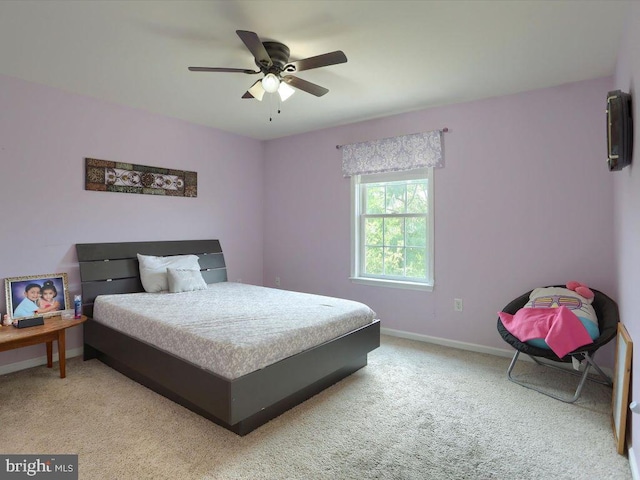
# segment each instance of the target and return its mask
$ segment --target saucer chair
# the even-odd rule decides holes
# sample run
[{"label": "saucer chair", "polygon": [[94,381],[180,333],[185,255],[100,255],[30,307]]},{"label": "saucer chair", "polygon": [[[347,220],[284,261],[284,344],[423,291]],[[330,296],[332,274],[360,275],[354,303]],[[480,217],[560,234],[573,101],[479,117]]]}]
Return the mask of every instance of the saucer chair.
[{"label": "saucer chair", "polygon": [[[599,383],[611,386],[613,382],[594,361],[594,356],[597,350],[610,341],[616,336],[619,319],[618,306],[611,298],[595,289],[591,289],[595,295],[592,304],[596,314],[600,333],[599,337],[590,344],[585,345],[561,358],[560,358],[550,349],[539,348],[520,341],[507,330],[498,316],[497,327],[498,331],[504,340],[517,350],[516,351],[507,371],[508,380],[525,387],[567,403],[572,403],[577,400],[587,379]],[[527,354],[536,364],[557,369],[565,373],[580,377],[580,380],[573,396],[569,398],[560,396],[514,378],[511,373],[521,352]],[[502,311],[510,314],[514,314],[528,303],[532,290],[506,304]],[[573,363],[574,359],[578,362],[584,362],[584,369],[582,373],[557,365],[561,363]],[[601,379],[588,375],[591,367],[597,371]],[[544,362],[539,359],[545,359],[555,363]]]}]

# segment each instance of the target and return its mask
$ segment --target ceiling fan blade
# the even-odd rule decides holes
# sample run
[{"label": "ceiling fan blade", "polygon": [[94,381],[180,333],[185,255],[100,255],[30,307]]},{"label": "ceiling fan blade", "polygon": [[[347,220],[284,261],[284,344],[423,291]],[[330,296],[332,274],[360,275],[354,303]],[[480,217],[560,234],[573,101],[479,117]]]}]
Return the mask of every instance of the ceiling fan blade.
[{"label": "ceiling fan blade", "polygon": [[320,97],[324,95],[330,91],[325,88],[320,86],[297,77],[290,75],[282,77],[282,81],[286,82],[290,86],[297,88],[313,95]]},{"label": "ceiling fan blade", "polygon": [[188,71],[203,72],[225,72],[238,73],[253,74],[257,74],[261,71],[255,71],[247,69],[232,68],[214,67],[188,67]]},{"label": "ceiling fan blade", "polygon": [[236,32],[241,39],[245,44],[259,64],[267,67],[272,66],[273,63],[263,44],[256,33],[248,31],[238,30]]},{"label": "ceiling fan blade", "polygon": [[256,98],[258,101],[262,101],[265,91],[261,84],[262,80],[259,80],[254,83],[242,97],[244,99]]},{"label": "ceiling fan blade", "polygon": [[321,67],[343,63],[347,63],[347,58],[343,51],[335,51],[332,52],[300,60],[287,64],[284,68],[285,71],[292,72],[296,72],[313,69]]}]

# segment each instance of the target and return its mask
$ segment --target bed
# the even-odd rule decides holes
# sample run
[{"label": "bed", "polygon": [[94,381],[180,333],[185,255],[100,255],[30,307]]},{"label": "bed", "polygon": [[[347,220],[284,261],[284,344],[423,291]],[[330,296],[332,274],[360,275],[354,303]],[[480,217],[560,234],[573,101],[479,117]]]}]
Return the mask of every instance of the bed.
[{"label": "bed", "polygon": [[[249,367],[241,361],[242,368],[235,370],[222,364],[220,358],[235,358],[222,348],[223,355],[217,355],[217,363],[209,364],[158,340],[144,338],[136,331],[129,332],[121,330],[127,323],[137,325],[147,314],[139,306],[144,294],[157,301],[173,297],[187,299],[196,292],[173,294],[145,294],[140,275],[137,254],[157,256],[197,255],[202,276],[216,297],[227,291],[233,296],[266,294],[271,304],[291,304],[281,300],[280,295],[308,295],[228,282],[224,257],[218,240],[177,241],[76,244],[80,270],[84,313],[90,318],[84,325],[84,360],[96,358],[143,385],[239,435],[244,435],[363,367],[367,365],[367,354],[380,345],[380,323],[376,318],[350,326],[344,331],[311,335],[309,330],[299,331],[299,352],[260,361]],[[191,328],[199,328],[196,312],[183,306],[165,305],[162,310],[170,317],[181,320]],[[346,301],[329,297],[309,296],[309,316],[324,308],[334,311]],[[130,299],[133,303],[132,321],[118,325],[104,323],[109,315],[115,319],[124,318],[123,299]],[[260,338],[247,329],[244,344],[260,344]],[[298,312],[299,323],[304,327],[307,312]],[[211,341],[222,338],[222,330],[218,330]],[[231,307],[215,304],[216,311]],[[317,344],[308,344],[308,339],[315,336]],[[280,339],[281,345],[297,342]],[[219,348],[214,345],[211,352]]]}]

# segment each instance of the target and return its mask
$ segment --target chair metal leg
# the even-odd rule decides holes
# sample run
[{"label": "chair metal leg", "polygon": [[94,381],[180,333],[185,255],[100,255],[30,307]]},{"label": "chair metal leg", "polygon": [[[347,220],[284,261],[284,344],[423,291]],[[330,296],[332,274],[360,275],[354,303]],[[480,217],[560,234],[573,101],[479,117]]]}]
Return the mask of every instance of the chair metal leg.
[{"label": "chair metal leg", "polygon": [[[516,379],[512,376],[512,372],[520,353],[517,349],[507,371],[507,376],[509,380],[515,383],[566,403],[574,403],[580,396],[585,383],[587,379],[599,383],[612,386],[611,379],[605,374],[595,362],[592,354],[591,356],[586,352],[580,352],[579,355],[583,356],[586,361],[586,365],[582,374],[569,370],[544,362],[539,361],[538,359],[530,355],[536,364],[556,369],[569,374],[580,377],[579,383],[573,396],[569,398],[563,397]],[[605,380],[601,380],[588,376],[589,371],[592,365]]]},{"label": "chair metal leg", "polygon": [[586,352],[584,355],[586,361],[592,366],[596,369],[599,374],[604,380],[601,380],[590,377],[590,380],[599,383],[610,386],[614,386],[613,385],[612,379],[604,373],[601,369],[595,362],[593,358],[595,356],[595,352],[591,357]]},{"label": "chair metal leg", "polygon": [[[575,356],[582,355],[587,364],[595,368],[602,379],[593,377],[593,376],[588,377],[589,380],[603,385],[613,386],[612,379],[604,373],[594,360],[595,352],[590,356],[587,352],[577,352]],[[583,375],[575,371],[566,369],[550,363],[540,361],[538,358],[528,355],[535,363],[541,366],[544,366],[555,369],[574,376],[580,377]]]}]

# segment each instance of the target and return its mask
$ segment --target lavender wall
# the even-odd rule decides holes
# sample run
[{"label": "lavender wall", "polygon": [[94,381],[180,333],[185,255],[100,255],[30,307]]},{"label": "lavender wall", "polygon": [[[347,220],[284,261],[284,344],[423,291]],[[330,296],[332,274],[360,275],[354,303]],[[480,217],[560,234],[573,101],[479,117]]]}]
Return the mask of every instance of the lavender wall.
[{"label": "lavender wall", "polygon": [[[180,121],[71,94],[0,75],[0,201],[3,217],[0,233],[0,278],[67,271],[72,292],[79,292],[79,275],[75,250],[75,243],[213,238],[219,238],[226,255],[229,278],[257,284],[262,282],[263,221],[261,208],[263,193],[263,147],[261,142]],[[84,157],[89,157],[196,171],[198,175],[198,198],[166,198],[144,195],[84,191]],[[0,353],[0,366],[44,355],[44,345]],[[81,345],[81,328],[69,331],[67,346],[72,349]],[[3,294],[0,312],[6,311]]]},{"label": "lavender wall", "polygon": [[[275,277],[280,276],[283,288],[351,298],[373,306],[386,328],[502,350],[507,348],[495,330],[496,313],[509,299],[535,286],[578,279],[613,296],[617,296],[614,247],[614,176],[604,168],[603,98],[614,82],[606,78],[465,104],[436,108],[265,142],[261,142],[32,84],[0,75],[0,162],[3,182],[0,190],[5,226],[0,232],[0,277],[59,272],[68,272],[72,291],[80,290],[74,244],[84,242],[220,237],[228,262],[230,279],[273,286]],[[451,131],[445,135],[446,167],[435,174],[436,232],[436,287],[432,293],[356,285],[349,282],[350,228],[350,183],[341,176],[341,157],[334,145],[446,127]],[[199,176],[199,196],[195,200],[83,191],[83,157],[92,157],[195,170]],[[0,354],[0,366],[44,355],[41,347],[33,347]],[[80,328],[70,333],[69,348],[80,346]],[[464,299],[464,312],[453,312],[453,297]],[[612,366],[612,349],[600,357],[604,365]]]},{"label": "lavender wall", "polygon": [[[640,43],[640,4],[634,3],[626,25],[624,38],[620,48],[615,78],[615,88],[631,93],[633,104],[633,116],[635,124],[634,135],[634,152],[632,165],[614,174],[616,194],[615,198],[616,226],[617,278],[619,286],[619,303],[621,318],[631,337],[636,342],[635,351],[640,343],[640,297],[638,293],[640,282],[640,171],[637,171],[640,166],[640,126],[640,110],[638,106],[640,89],[640,52],[637,47]],[[640,401],[640,356],[634,353],[632,368],[632,387],[630,400]],[[640,430],[640,416],[635,414],[631,416],[631,428],[630,443],[633,447],[633,438]],[[630,457],[635,465],[640,465],[640,450],[636,448],[630,452]]]},{"label": "lavender wall", "polygon": [[[514,297],[537,286],[578,280],[616,297],[613,204],[613,177],[605,167],[604,97],[612,85],[612,78],[605,78],[470,103],[431,109],[270,141],[265,146],[265,213],[264,284],[271,287],[278,275],[283,288],[345,297],[368,303],[378,314],[385,328],[499,349],[508,348],[496,331],[497,312]],[[341,177],[341,156],[335,145],[441,128],[450,128],[445,135],[445,168],[435,172],[435,288],[432,293],[358,285],[348,281],[350,260],[350,181]],[[604,366],[613,366],[613,347],[599,355]],[[464,299],[464,312],[453,312],[454,297]]]}]

